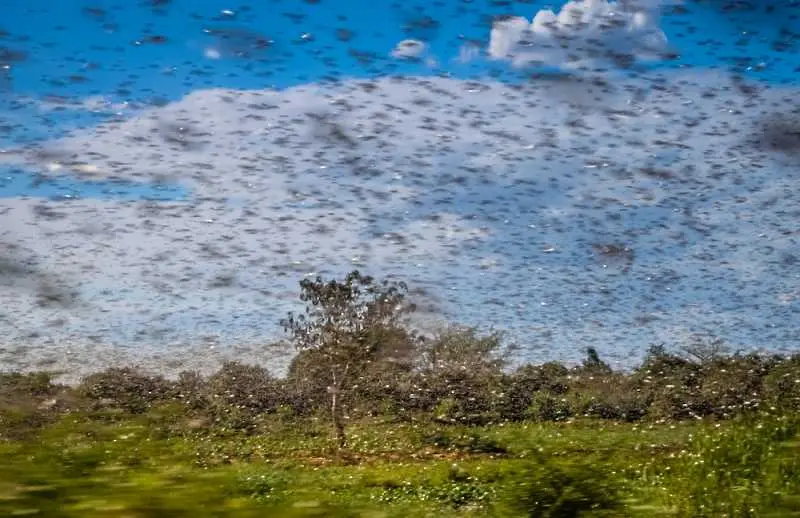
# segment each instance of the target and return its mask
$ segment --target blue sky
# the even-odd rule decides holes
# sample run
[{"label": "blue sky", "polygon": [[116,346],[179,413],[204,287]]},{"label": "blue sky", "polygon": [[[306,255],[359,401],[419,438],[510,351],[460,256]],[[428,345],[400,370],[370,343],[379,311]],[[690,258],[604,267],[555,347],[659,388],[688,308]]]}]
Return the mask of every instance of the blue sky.
[{"label": "blue sky", "polygon": [[[510,7],[487,1],[442,3],[414,2],[393,3],[356,0],[345,2],[269,2],[259,6],[232,7],[229,2],[182,0],[166,2],[164,8],[154,7],[148,2],[51,2],[36,0],[5,5],[3,27],[13,28],[9,47],[27,53],[26,61],[12,64],[13,93],[1,99],[15,108],[15,119],[26,119],[25,109],[17,109],[18,96],[37,98],[53,95],[73,99],[101,96],[109,103],[141,103],[173,101],[201,87],[282,88],[315,82],[328,77],[373,77],[384,74],[445,74],[460,78],[481,78],[487,75],[517,82],[521,73],[504,63],[454,62],[465,42],[487,40],[487,18],[509,14],[531,17],[540,9],[559,5],[540,1],[520,3]],[[660,25],[680,59],[650,63],[649,68],[682,67],[734,70],[746,77],[774,83],[797,83],[799,75],[795,46],[779,53],[772,49],[774,42],[792,43],[791,31],[800,31],[800,16],[790,2],[764,2],[762,9],[725,9],[736,2],[674,2],[690,12],[675,14],[673,2],[657,2],[665,4]],[[269,39],[271,47],[261,52],[259,65],[244,59],[203,59],[204,49],[225,45],[206,30],[230,28],[251,32]],[[88,127],[108,116],[110,112],[88,113],[76,110],[50,114],[47,126],[36,120],[0,141],[38,140],[78,127]],[[424,40],[439,66],[399,62],[388,54],[397,42],[410,37]],[[44,196],[62,195],[107,196],[106,187],[67,180],[46,184],[27,193]],[[21,184],[31,179],[26,175],[4,182],[0,196],[23,195]],[[375,63],[364,67],[347,55],[350,47],[376,54]],[[107,187],[112,193],[127,196],[137,193],[118,184]],[[347,44],[337,38],[337,29],[343,28],[354,34]],[[164,190],[142,189],[143,196],[161,198]],[[435,22],[430,26],[415,28],[413,23],[427,18]],[[162,44],[148,41],[153,35],[167,38]],[[306,34],[313,35],[308,44],[296,44]],[[181,192],[179,186],[171,186],[168,196]],[[83,78],[76,82],[68,80],[71,75]]]},{"label": "blue sky", "polygon": [[[0,46],[24,54],[24,59],[9,59],[5,80],[0,80],[0,111],[10,130],[0,134],[6,164],[0,182],[6,240],[24,243],[60,281],[77,287],[86,308],[40,309],[17,283],[6,293],[5,336],[46,344],[32,352],[5,345],[0,361],[26,366],[50,356],[69,366],[79,365],[88,340],[94,355],[114,362],[120,350],[159,355],[180,343],[191,357],[192,342],[211,341],[224,349],[277,336],[276,320],[288,308],[301,275],[336,274],[356,266],[378,275],[395,275],[432,292],[433,317],[510,329],[526,360],[576,359],[586,345],[596,345],[614,361],[629,365],[652,342],[680,343],[694,334],[719,334],[735,347],[791,350],[798,345],[798,244],[791,213],[796,204],[796,159],[778,154],[724,153],[741,145],[741,138],[712,131],[756,125],[758,114],[740,95],[731,89],[731,71],[760,87],[775,106],[797,97],[800,8],[766,1],[754,11],[726,9],[730,2],[667,2],[639,0],[648,18],[606,43],[639,52],[661,36],[677,59],[641,61],[633,71],[593,72],[615,86],[614,91],[543,81],[522,97],[497,83],[526,84],[534,51],[549,73],[561,68],[561,54],[541,50],[548,35],[537,32],[531,49],[513,35],[543,9],[561,10],[564,2],[330,2],[277,1],[258,4],[180,0],[169,2],[55,2],[33,0],[4,6]],[[358,153],[373,176],[356,175],[339,161],[349,152],[331,149],[281,124],[309,111],[326,114],[355,134],[376,121],[375,103],[405,103],[407,113],[392,114],[381,131],[396,131],[394,151],[366,142]],[[458,119],[453,103],[494,130],[479,136],[447,125],[421,133],[415,118]],[[152,131],[183,132],[181,119],[203,134],[188,151],[149,141]],[[637,255],[632,266],[598,256],[596,244],[614,242],[629,246]],[[416,105],[420,86],[396,86],[389,75],[434,81],[433,96]],[[683,122],[702,112],[713,119],[683,133],[657,112],[661,106]],[[248,119],[247,106],[274,103],[279,119]],[[646,167],[681,171],[679,181],[633,174]],[[648,120],[599,116],[598,102],[604,110],[639,110]],[[31,158],[29,143],[67,153],[54,160]],[[404,59],[392,51],[405,39],[416,39],[417,59]],[[384,95],[378,100],[358,90],[358,81],[378,79]],[[561,151],[548,151],[537,131],[557,132]],[[68,216],[44,219],[29,215],[41,203]],[[657,76],[682,89],[663,94],[650,86]],[[737,178],[713,176],[718,163],[735,164]],[[662,134],[693,145],[652,147]],[[235,276],[233,288],[208,288],[218,276]],[[480,176],[459,184],[446,179],[461,170]],[[588,120],[585,134],[564,129],[577,120]],[[490,20],[501,15],[525,17],[493,26]],[[315,138],[325,137],[332,126],[310,128]],[[586,9],[608,9],[603,1],[580,4]],[[616,180],[595,173],[606,168],[619,174]],[[286,144],[264,144],[278,133]],[[511,143],[501,135],[506,129],[518,136]],[[344,110],[330,99],[357,105]],[[631,105],[635,89],[646,92]],[[645,147],[628,147],[640,136]]]}]

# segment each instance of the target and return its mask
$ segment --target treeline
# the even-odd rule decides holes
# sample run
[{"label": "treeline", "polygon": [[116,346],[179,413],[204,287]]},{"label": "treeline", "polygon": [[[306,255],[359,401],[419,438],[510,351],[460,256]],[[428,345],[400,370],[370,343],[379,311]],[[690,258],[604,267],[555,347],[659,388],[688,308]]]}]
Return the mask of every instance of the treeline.
[{"label": "treeline", "polygon": [[[507,373],[495,362],[473,358],[468,361],[446,361],[423,368],[413,368],[401,363],[376,361],[367,366],[339,396],[344,420],[380,415],[406,420],[428,419],[459,424],[486,424],[507,421],[558,421],[582,416],[627,421],[649,420],[654,421],[712,418],[724,419],[760,409],[784,412],[800,411],[800,356],[735,355],[695,361],[654,349],[640,367],[630,372],[614,372],[602,363],[587,362],[571,369],[556,363],[525,365]],[[185,414],[200,419],[204,426],[242,430],[255,429],[261,415],[279,412],[296,416],[318,416],[330,413],[331,380],[309,355],[301,355],[294,361],[287,377],[275,378],[263,367],[229,361],[210,377],[187,371],[172,380],[127,368],[113,368],[89,376],[76,386],[54,384],[51,373],[8,373],[0,375],[0,419],[5,433],[16,425],[27,430],[67,412],[114,410],[137,414],[168,403],[177,403]],[[434,343],[466,349],[495,338],[476,336],[473,330],[448,330]]]},{"label": "treeline", "polygon": [[71,411],[144,413],[157,406],[168,405],[200,427],[256,431],[261,417],[276,413],[294,416],[322,416],[331,420],[340,445],[346,444],[346,422],[360,417],[381,415],[400,420],[430,419],[441,422],[472,425],[518,421],[556,421],[582,417],[627,421],[658,421],[709,418],[724,419],[759,410],[786,412],[800,411],[800,356],[722,354],[719,342],[691,345],[678,354],[653,345],[640,366],[628,372],[613,371],[591,347],[581,365],[569,368],[558,363],[530,364],[510,369],[503,359],[502,334],[481,334],[474,328],[451,326],[426,339],[405,325],[403,316],[414,310],[403,283],[380,282],[354,271],[342,281],[302,280],[301,297],[308,307],[303,315],[291,314],[282,321],[298,351],[285,377],[277,378],[263,367],[230,361],[209,377],[186,371],[174,380],[128,368],[114,368],[91,375],[73,387],[56,384],[49,372],[0,374],[0,415],[3,435],[26,432]]}]

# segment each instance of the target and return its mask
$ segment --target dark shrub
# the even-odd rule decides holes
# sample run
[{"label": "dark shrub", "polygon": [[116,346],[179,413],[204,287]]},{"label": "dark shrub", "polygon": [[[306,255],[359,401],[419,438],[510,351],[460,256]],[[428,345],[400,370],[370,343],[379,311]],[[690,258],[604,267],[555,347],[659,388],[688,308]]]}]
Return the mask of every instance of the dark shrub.
[{"label": "dark shrub", "polygon": [[199,373],[191,371],[185,371],[180,373],[178,378],[174,384],[175,397],[183,403],[188,409],[195,410],[200,410],[208,408],[210,402],[207,396],[206,381]]},{"label": "dark shrub", "polygon": [[45,372],[23,373],[13,372],[11,373],[0,373],[0,394],[7,395],[12,394],[36,397],[51,396],[60,391],[64,388],[53,383],[53,379],[57,373]]},{"label": "dark shrub", "polygon": [[64,411],[73,404],[64,387],[52,383],[54,374],[45,372],[35,373],[6,373],[0,374],[0,438],[19,438],[28,437],[43,426],[55,420],[60,412]]},{"label": "dark shrub", "polygon": [[477,328],[453,325],[442,329],[433,339],[420,343],[418,347],[420,368],[423,372],[448,371],[466,370],[474,374],[483,373],[497,373],[501,371],[505,363],[502,358],[502,333],[494,333],[480,335]]},{"label": "dark shrub", "polygon": [[586,349],[587,356],[583,361],[581,370],[585,372],[600,373],[610,373],[611,369],[609,365],[600,359],[599,353],[596,348],[591,346]]},{"label": "dark shrub", "polygon": [[800,412],[800,355],[795,355],[776,364],[764,378],[763,382],[764,400],[767,405],[773,406],[783,411],[787,411]]},{"label": "dark shrub", "polygon": [[682,419],[707,416],[727,418],[742,412],[755,409],[761,406],[763,397],[763,380],[778,362],[776,358],[753,355],[739,355],[725,356],[717,352],[704,353],[696,352],[695,357],[703,356],[704,360],[691,361],[665,352],[661,349],[652,349],[641,368],[636,371],[631,378],[636,390],[643,394],[649,403],[649,415],[657,419]]},{"label": "dark shrub", "polygon": [[497,419],[495,411],[502,396],[502,375],[483,372],[474,373],[459,369],[460,370],[441,370],[416,376],[414,398],[408,403],[416,409],[435,412],[437,417],[445,421],[466,424],[482,424]]},{"label": "dark shrub", "polygon": [[482,435],[475,431],[467,433],[453,434],[440,430],[423,437],[423,443],[435,446],[444,450],[457,451],[468,453],[479,453],[500,455],[504,455],[508,453],[508,449],[493,438]]},{"label": "dark shrub", "polygon": [[440,331],[436,337],[419,345],[420,361],[412,383],[412,396],[407,403],[416,409],[430,411],[440,406],[444,400],[448,402],[446,415],[442,416],[445,420],[474,424],[497,420],[506,387],[505,378],[502,369],[504,362],[500,357],[502,335],[495,333],[480,335],[477,329],[459,326],[450,326]]},{"label": "dark shrub", "polygon": [[575,413],[582,416],[616,420],[635,421],[640,419],[648,412],[649,400],[626,375],[603,370],[591,371],[587,372],[584,367],[578,371],[584,374],[570,376],[570,395],[569,400]]},{"label": "dark shrub", "polygon": [[537,392],[543,391],[554,396],[564,394],[569,390],[566,383],[569,372],[567,368],[554,362],[550,362],[542,365],[525,365],[520,367],[513,373],[506,377],[504,396],[500,403],[500,414],[505,419],[514,421],[526,419]]},{"label": "dark shrub", "polygon": [[630,376],[631,390],[640,395],[646,403],[648,408],[647,415],[654,419],[684,419],[708,414],[707,405],[700,399],[698,391],[702,374],[700,366],[680,356],[667,352],[663,346],[652,346],[642,365]]},{"label": "dark shrub", "polygon": [[117,409],[132,413],[143,413],[155,402],[167,400],[174,396],[174,392],[172,383],[160,376],[149,376],[134,369],[126,368],[112,368],[86,377],[77,388],[77,392],[83,397],[89,400],[91,407],[95,409]]},{"label": "dark shrub", "polygon": [[410,408],[408,402],[409,396],[413,391],[414,377],[404,365],[386,361],[377,361],[370,365],[362,375],[355,379],[352,387],[345,400],[351,416],[376,415],[391,415],[397,417],[403,417]]},{"label": "dark shrub", "polygon": [[280,386],[265,368],[253,365],[247,365],[234,361],[230,361],[223,364],[219,371],[207,379],[205,386],[206,395],[209,401],[209,408],[216,421],[220,424],[234,428],[252,428],[254,418],[260,414],[274,411],[285,399]]},{"label": "dark shrub", "polygon": [[728,418],[741,412],[758,408],[761,404],[763,389],[763,379],[775,363],[775,360],[754,355],[735,355],[727,358],[716,358],[704,363],[701,370],[701,380],[698,389],[700,400],[707,406],[709,414],[719,417]]},{"label": "dark shrub", "polygon": [[288,399],[287,403],[299,414],[306,414],[323,408],[327,409],[329,397],[327,388],[331,383],[331,374],[325,367],[325,360],[322,352],[314,349],[309,349],[298,352],[290,364],[284,387]]}]

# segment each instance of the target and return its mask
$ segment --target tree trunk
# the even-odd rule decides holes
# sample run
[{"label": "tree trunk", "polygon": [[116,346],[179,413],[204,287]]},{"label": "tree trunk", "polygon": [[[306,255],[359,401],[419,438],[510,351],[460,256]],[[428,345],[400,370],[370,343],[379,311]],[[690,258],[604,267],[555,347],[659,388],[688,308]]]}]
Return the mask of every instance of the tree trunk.
[{"label": "tree trunk", "polygon": [[331,415],[339,448],[346,448],[347,441],[345,431],[345,427],[341,413],[339,396],[349,369],[349,363],[347,363],[341,376],[337,376],[336,368],[332,368],[332,379],[333,383],[329,390],[331,394]]},{"label": "tree trunk", "polygon": [[345,432],[345,427],[343,422],[339,405],[338,389],[335,387],[331,394],[331,408],[332,420],[334,425],[335,433],[339,448],[343,448],[346,447],[347,440]]}]

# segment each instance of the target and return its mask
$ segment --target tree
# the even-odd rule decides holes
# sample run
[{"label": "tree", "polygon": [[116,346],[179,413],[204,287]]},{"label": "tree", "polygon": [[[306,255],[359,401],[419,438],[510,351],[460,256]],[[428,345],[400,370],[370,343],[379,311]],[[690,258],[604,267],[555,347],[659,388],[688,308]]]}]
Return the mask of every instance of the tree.
[{"label": "tree", "polygon": [[[414,306],[405,302],[408,289],[405,283],[384,281],[378,284],[373,277],[363,275],[356,270],[349,273],[343,281],[330,280],[326,282],[320,276],[313,280],[305,279],[300,282],[301,291],[300,298],[306,305],[305,314],[289,313],[287,318],[281,320],[281,325],[290,335],[295,346],[301,354],[305,353],[314,358],[315,364],[324,368],[327,377],[330,411],[338,443],[342,448],[347,444],[341,406],[343,393],[364,371],[371,363],[379,359],[396,359],[400,356],[407,356],[410,352],[407,341],[405,350],[398,346],[398,340],[386,340],[403,330],[401,317],[414,310]],[[387,344],[393,345],[387,351]]]},{"label": "tree", "polygon": [[435,409],[437,419],[475,424],[490,419],[505,391],[503,369],[506,364],[506,359],[512,348],[503,346],[503,333],[497,332],[482,335],[477,328],[458,325],[451,325],[440,328],[431,338],[418,345],[417,390],[419,394],[415,401],[424,409]]},{"label": "tree", "polygon": [[690,343],[682,347],[683,352],[689,356],[693,360],[702,364],[725,357],[730,353],[730,348],[722,338],[712,335],[693,334],[690,338]]},{"label": "tree", "polygon": [[503,333],[497,332],[481,335],[476,327],[469,327],[458,325],[449,325],[438,330],[433,338],[427,341],[420,349],[420,361],[423,370],[429,372],[462,370],[475,374],[486,372],[500,372],[505,365],[504,353],[511,352],[502,350]]},{"label": "tree", "polygon": [[608,364],[601,360],[598,352],[596,348],[590,345],[586,350],[586,357],[583,361],[583,369],[590,371],[594,371],[604,373],[610,373],[611,369]]}]

